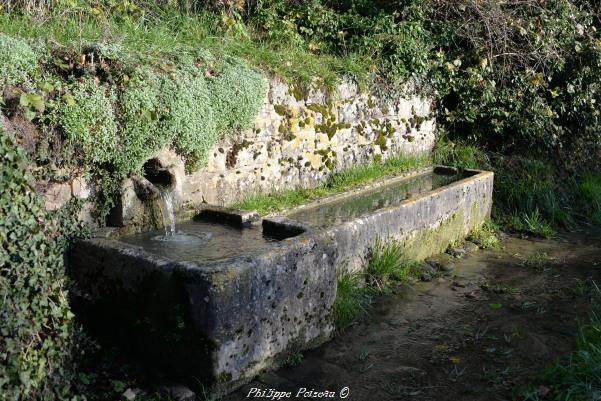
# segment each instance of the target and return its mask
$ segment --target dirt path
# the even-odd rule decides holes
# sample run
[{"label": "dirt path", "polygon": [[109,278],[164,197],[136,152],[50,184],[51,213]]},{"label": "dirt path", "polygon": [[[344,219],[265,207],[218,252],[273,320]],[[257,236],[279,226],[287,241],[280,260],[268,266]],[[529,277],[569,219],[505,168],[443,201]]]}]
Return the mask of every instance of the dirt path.
[{"label": "dirt path", "polygon": [[344,386],[349,388],[348,400],[366,401],[377,400],[475,400],[482,401],[511,399],[519,386],[532,382],[533,377],[557,356],[569,351],[574,345],[578,321],[586,319],[593,281],[601,282],[601,231],[553,240],[540,240],[509,238],[503,241],[501,249],[475,252],[463,258],[452,275],[426,283],[401,286],[377,301],[367,319],[354,325],[328,343],[314,350],[305,352],[302,362],[297,366],[268,373],[223,399],[227,401],[244,400],[252,387],[292,392],[292,400],[300,388],[339,392]]}]

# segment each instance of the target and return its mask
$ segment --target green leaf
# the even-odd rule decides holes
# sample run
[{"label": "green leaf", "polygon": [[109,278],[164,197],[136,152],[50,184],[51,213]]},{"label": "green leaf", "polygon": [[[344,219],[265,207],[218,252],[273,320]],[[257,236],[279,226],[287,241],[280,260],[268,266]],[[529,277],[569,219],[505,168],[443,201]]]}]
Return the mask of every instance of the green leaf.
[{"label": "green leaf", "polygon": [[20,97],[20,105],[24,107],[28,107],[30,103],[30,101],[27,93],[22,93]]},{"label": "green leaf", "polygon": [[66,104],[71,107],[75,105],[75,100],[73,96],[69,93],[65,93],[62,97]]},{"label": "green leaf", "polygon": [[489,307],[494,310],[498,310],[498,309],[502,308],[502,304],[498,303],[491,303],[490,305],[489,303]]}]

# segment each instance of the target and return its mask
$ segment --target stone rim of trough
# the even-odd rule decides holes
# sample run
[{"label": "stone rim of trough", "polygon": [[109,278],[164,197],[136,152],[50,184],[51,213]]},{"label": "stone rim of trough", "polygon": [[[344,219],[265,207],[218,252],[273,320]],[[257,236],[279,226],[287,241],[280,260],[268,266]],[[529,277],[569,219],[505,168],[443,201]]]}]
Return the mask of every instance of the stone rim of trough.
[{"label": "stone rim of trough", "polygon": [[[441,165],[433,165],[399,174],[385,177],[363,184],[344,192],[319,198],[303,204],[278,212],[265,215],[265,218],[281,217],[285,218],[299,211],[318,207],[344,199],[356,196],[375,189],[399,183],[434,171],[440,169],[451,171],[455,174],[463,172],[466,176],[458,180],[442,186],[438,188],[421,193],[406,199],[397,204],[387,206],[370,213],[371,214],[376,214],[407,205],[417,201],[423,198],[430,197],[450,188],[462,185],[471,180],[477,180],[495,175],[490,171],[474,169],[462,169]],[[363,216],[360,216],[352,220],[360,219]],[[346,224],[350,222],[346,222],[338,225]]]}]

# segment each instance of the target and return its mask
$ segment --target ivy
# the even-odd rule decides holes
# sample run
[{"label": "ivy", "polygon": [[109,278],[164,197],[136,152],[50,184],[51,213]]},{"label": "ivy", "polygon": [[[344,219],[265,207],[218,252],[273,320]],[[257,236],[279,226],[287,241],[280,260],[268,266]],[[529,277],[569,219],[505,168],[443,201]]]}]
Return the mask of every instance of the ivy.
[{"label": "ivy", "polygon": [[22,151],[16,147],[9,137],[2,131],[0,137],[0,322],[0,399],[5,400],[43,400],[66,399],[69,390],[71,337],[73,316],[69,308],[65,286],[63,258],[63,237],[58,228],[43,208],[40,201],[31,186],[32,179],[25,170],[26,157]]}]

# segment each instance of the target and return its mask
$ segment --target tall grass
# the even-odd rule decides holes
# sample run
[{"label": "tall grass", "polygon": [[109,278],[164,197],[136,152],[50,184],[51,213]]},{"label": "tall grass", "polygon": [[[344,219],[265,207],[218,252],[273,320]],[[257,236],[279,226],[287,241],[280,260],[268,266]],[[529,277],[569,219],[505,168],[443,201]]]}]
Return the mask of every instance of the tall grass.
[{"label": "tall grass", "polygon": [[460,168],[472,168],[489,169],[495,171],[493,214],[494,219],[509,229],[527,232],[546,238],[551,236],[555,228],[574,228],[577,223],[585,221],[601,225],[601,174],[592,172],[579,177],[559,172],[549,160],[545,160],[520,156],[506,156],[485,152],[476,145],[465,142],[451,142],[443,136],[436,145],[433,158],[435,163],[448,165]]},{"label": "tall grass", "polygon": [[347,327],[353,322],[367,314],[373,295],[373,290],[369,287],[365,287],[365,279],[363,275],[359,273],[341,273],[337,280],[336,298],[333,311],[336,327],[340,329]]},{"label": "tall grass", "polygon": [[338,329],[346,327],[358,319],[368,315],[369,307],[375,295],[388,293],[391,285],[405,281],[410,277],[418,274],[420,270],[420,263],[409,259],[404,255],[401,243],[390,240],[388,241],[378,241],[371,253],[366,273],[344,273],[339,275],[337,283],[337,295],[334,307],[334,319]]},{"label": "tall grass", "polygon": [[583,208],[587,211],[587,215],[594,224],[601,224],[601,174],[595,173],[589,173],[584,176],[579,188],[582,195]]},{"label": "tall grass", "polygon": [[129,16],[125,18],[109,14],[96,16],[86,11],[75,9],[56,15],[41,19],[26,15],[7,13],[0,14],[0,32],[12,36],[52,42],[61,46],[78,50],[90,43],[102,42],[120,46],[129,54],[141,53],[145,56],[168,60],[172,55],[195,54],[199,48],[208,50],[216,56],[237,56],[245,59],[254,65],[283,78],[310,83],[316,79],[330,87],[343,75],[349,75],[362,82],[367,76],[366,61],[353,55],[336,57],[329,55],[315,54],[300,46],[282,46],[278,43],[262,38],[252,26],[239,23],[236,30],[223,28],[221,21],[221,17],[208,11],[200,10],[193,14],[186,14],[172,10],[160,11],[152,15]]},{"label": "tall grass", "polygon": [[367,270],[369,283],[383,293],[391,283],[404,281],[419,270],[419,265],[405,256],[403,249],[400,243],[395,241],[390,241],[386,242],[378,241],[372,251]]}]

